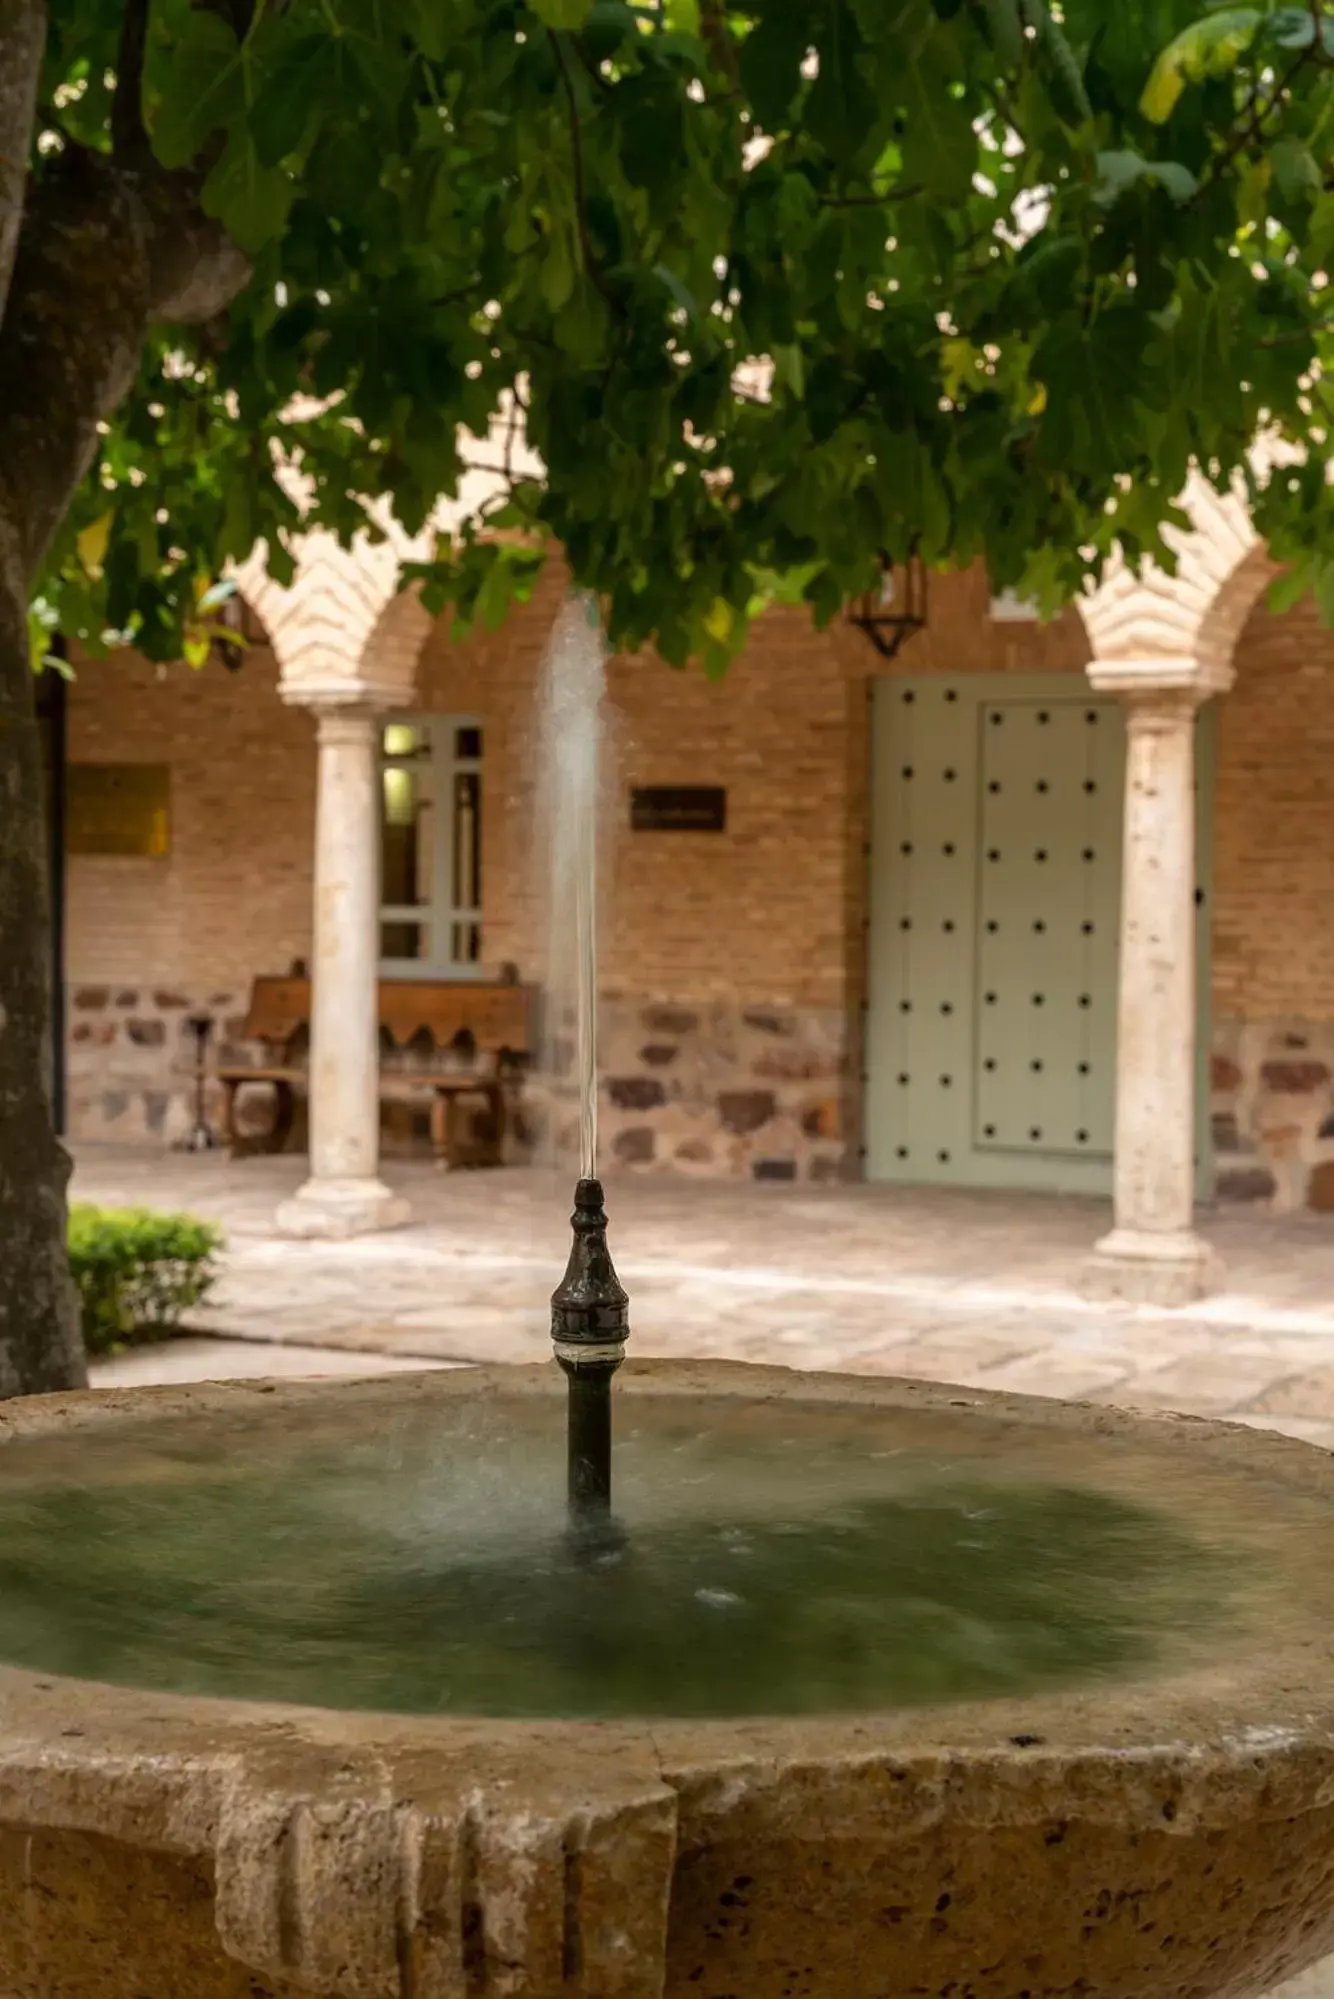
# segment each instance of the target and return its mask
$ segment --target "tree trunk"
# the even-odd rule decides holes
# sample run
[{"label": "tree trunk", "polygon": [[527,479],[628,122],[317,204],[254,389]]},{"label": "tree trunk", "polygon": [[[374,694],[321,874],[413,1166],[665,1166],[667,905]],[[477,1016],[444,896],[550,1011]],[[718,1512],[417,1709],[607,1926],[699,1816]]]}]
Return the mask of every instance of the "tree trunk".
[{"label": "tree trunk", "polygon": [[54,1133],[50,1100],[50,917],[43,776],[34,684],[28,653],[25,589],[11,522],[0,519],[0,1397],[81,1386],[87,1381],[76,1294],[66,1259],[66,1190],[71,1162]]}]

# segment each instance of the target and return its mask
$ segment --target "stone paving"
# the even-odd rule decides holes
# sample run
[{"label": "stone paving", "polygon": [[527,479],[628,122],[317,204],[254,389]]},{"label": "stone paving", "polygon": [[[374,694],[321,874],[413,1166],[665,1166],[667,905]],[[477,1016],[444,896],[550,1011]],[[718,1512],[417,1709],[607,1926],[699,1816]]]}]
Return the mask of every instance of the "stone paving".
[{"label": "stone paving", "polygon": [[[1226,1290],[1183,1311],[1089,1303],[1074,1288],[1082,1259],[1108,1218],[1102,1204],[1082,1199],[873,1188],[706,1184],[625,1175],[607,1186],[617,1264],[631,1292],[636,1354],[715,1356],[928,1378],[1227,1416],[1334,1445],[1334,1223],[1319,1215],[1272,1217],[1222,1212],[1204,1221],[1226,1264]],[[547,1353],[547,1299],[566,1256],[569,1189],[538,1171],[518,1170],[440,1175],[424,1162],[391,1162],[386,1174],[413,1201],[414,1223],[400,1231],[338,1243],[295,1242],[276,1236],[273,1213],[304,1172],[299,1157],[227,1159],[88,1147],[79,1151],[73,1192],[80,1198],[188,1208],[221,1221],[229,1236],[224,1281],[194,1327],[237,1339],[430,1363],[538,1359]]]},{"label": "stone paving", "polygon": [[[702,1355],[907,1375],[1234,1417],[1334,1447],[1334,1221],[1314,1216],[1206,1216],[1205,1229],[1226,1260],[1226,1290],[1181,1311],[1089,1304],[1073,1287],[1082,1258],[1109,1219],[1101,1203],[1074,1199],[837,1187],[819,1188],[685,1184],[631,1177],[608,1184],[616,1260],[631,1293],[635,1353]],[[272,1220],[278,1201],[296,1188],[305,1163],[296,1158],[230,1160],[87,1147],[78,1152],[74,1190],[77,1198],[190,1208],[227,1228],[226,1274],[194,1337],[125,1355],[94,1370],[104,1385],[231,1375],[379,1372],[416,1366],[543,1358],[548,1349],[546,1301],[566,1255],[568,1188],[533,1170],[449,1175],[394,1161],[385,1175],[413,1201],[414,1225],[393,1234],[330,1244],[279,1240]],[[1269,1999],[1334,1999],[1334,1960],[1328,1960]]]}]

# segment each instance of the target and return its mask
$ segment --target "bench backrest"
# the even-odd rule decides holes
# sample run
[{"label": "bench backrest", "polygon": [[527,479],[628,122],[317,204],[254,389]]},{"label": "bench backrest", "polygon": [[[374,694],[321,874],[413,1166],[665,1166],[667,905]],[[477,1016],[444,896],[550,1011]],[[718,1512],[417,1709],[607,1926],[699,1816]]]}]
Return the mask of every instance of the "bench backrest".
[{"label": "bench backrest", "polygon": [[[527,1053],[531,1037],[532,990],[520,984],[473,981],[381,980],[377,985],[379,1025],[397,1047],[404,1050],[423,1030],[443,1052],[461,1035],[470,1036],[479,1054]],[[308,1028],[311,1014],[311,983],[308,978],[263,976],[254,979],[243,1039],[285,1045],[300,1028]]]}]

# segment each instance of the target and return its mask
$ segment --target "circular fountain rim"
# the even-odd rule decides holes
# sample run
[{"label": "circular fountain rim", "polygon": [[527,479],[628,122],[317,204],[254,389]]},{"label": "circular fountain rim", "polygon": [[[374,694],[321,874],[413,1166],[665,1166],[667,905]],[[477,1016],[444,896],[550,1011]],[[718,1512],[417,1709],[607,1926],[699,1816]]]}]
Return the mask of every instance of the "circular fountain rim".
[{"label": "circular fountain rim", "polygon": [[[872,1754],[1114,1757],[1211,1742],[1241,1757],[1317,1741],[1334,1749],[1334,1636],[1312,1630],[1278,1650],[1242,1652],[1207,1670],[1149,1673],[1120,1683],[1007,1698],[829,1715],[652,1720],[651,1737],[715,1765],[756,1751],[840,1759]],[[1275,1433],[1185,1415],[1131,1410],[892,1377],[807,1372],[741,1362],[639,1360],[627,1363],[617,1390],[620,1403],[658,1394],[929,1411],[967,1411],[1029,1429],[1082,1433],[1102,1445],[1120,1438],[1197,1455],[1334,1502],[1334,1454]],[[237,1745],[280,1724],[338,1725],[353,1736],[441,1745],[487,1738],[598,1741],[646,1735],[649,1722],[392,1715],[152,1692],[27,1670],[0,1662],[0,1745],[19,1728],[30,1749],[45,1744],[67,1761],[72,1740],[93,1749],[98,1731],[68,1729],[67,1707],[98,1708],[117,1741],[141,1727],[203,1732],[217,1745]],[[5,1447],[37,1439],[103,1434],[124,1423],[233,1415],[250,1399],[279,1397],[287,1407],[356,1399],[359,1409],[429,1396],[539,1396],[560,1403],[565,1385],[553,1362],[439,1369],[381,1377],[263,1380],[84,1392],[31,1398],[0,1405],[0,1485],[7,1469]]]}]

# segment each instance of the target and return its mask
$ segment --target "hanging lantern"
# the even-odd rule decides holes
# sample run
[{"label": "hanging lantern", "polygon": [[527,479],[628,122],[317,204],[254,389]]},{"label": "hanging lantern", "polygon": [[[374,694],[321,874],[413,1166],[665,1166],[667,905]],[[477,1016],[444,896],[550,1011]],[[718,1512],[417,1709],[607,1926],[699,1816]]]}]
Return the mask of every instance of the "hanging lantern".
[{"label": "hanging lantern", "polygon": [[893,564],[882,558],[879,583],[852,601],[847,612],[848,620],[866,635],[883,657],[893,659],[907,639],[926,625],[928,610],[928,581],[926,567],[915,553],[903,564]]}]

